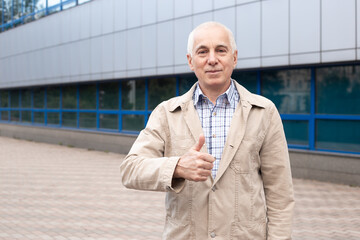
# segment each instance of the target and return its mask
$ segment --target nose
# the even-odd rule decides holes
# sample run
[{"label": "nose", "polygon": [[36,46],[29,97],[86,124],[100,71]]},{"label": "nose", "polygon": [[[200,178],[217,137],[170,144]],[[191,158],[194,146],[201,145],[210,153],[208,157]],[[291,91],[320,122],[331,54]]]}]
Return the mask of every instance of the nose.
[{"label": "nose", "polygon": [[213,65],[217,64],[217,62],[218,60],[214,51],[210,51],[208,57],[208,63],[209,65]]}]

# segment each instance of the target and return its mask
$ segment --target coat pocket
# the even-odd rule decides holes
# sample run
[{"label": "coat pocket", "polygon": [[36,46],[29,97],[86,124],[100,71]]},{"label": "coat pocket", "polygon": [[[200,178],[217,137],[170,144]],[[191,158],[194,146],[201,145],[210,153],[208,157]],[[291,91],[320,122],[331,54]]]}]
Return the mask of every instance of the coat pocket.
[{"label": "coat pocket", "polygon": [[231,239],[242,240],[266,240],[267,238],[267,225],[266,220],[262,220],[260,221],[251,221],[245,222],[247,221],[237,222],[233,222],[231,225]]}]

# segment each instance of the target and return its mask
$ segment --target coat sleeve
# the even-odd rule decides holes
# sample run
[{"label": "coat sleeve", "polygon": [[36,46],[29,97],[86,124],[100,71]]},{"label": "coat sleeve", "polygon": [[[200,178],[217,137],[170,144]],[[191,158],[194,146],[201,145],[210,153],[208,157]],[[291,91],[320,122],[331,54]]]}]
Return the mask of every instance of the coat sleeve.
[{"label": "coat sleeve", "polygon": [[280,116],[275,106],[271,105],[270,112],[269,124],[262,147],[260,151],[261,163],[261,169],[264,187],[267,208],[268,226],[268,240],[290,240],[292,231],[292,222],[294,206],[295,202],[294,197],[290,163],[287,145],[282,123]]},{"label": "coat sleeve", "polygon": [[152,113],[145,129],[141,131],[138,137],[127,155],[120,166],[120,171],[123,185],[128,188],[141,190],[162,191],[172,190],[176,192],[180,191],[184,185],[184,179],[173,179],[174,170],[180,157],[164,157],[165,146],[167,139],[167,123],[165,119],[164,106],[163,108],[160,104]]}]

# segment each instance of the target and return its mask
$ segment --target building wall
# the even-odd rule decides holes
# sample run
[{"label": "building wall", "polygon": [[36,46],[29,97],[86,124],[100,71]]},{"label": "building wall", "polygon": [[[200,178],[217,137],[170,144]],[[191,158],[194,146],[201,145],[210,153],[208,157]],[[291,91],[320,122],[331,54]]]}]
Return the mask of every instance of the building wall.
[{"label": "building wall", "polygon": [[237,68],[253,68],[360,60],[360,50],[359,23],[360,0],[272,0],[262,1],[240,0],[185,0],[181,1],[169,0],[94,0],[88,3],[51,15],[0,34],[0,89],[5,88],[112,79],[169,74],[184,73],[189,72],[186,59],[186,46],[188,33],[201,22],[212,20],[222,22],[234,32],[239,50],[239,62]]}]

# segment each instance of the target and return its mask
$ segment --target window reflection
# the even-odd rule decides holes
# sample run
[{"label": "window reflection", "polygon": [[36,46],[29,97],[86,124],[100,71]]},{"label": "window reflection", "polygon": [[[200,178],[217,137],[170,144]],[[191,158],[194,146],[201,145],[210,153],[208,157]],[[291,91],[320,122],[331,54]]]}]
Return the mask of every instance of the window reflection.
[{"label": "window reflection", "polygon": [[19,90],[12,90],[11,93],[11,99],[10,104],[11,102],[11,108],[18,108],[19,106]]},{"label": "window reflection", "polygon": [[83,85],[79,86],[80,101],[79,103],[80,109],[96,109],[96,85],[94,84],[90,84],[88,85]]},{"label": "window reflection", "polygon": [[149,84],[149,109],[153,110],[155,107],[163,101],[167,100],[175,96],[176,94],[176,79],[174,78],[161,78],[157,79],[150,79]]},{"label": "window reflection", "polygon": [[257,72],[235,72],[232,74],[232,78],[235,80],[249,91],[253,93],[257,93]]},{"label": "window reflection", "polygon": [[64,109],[74,109],[77,107],[76,94],[76,87],[74,86],[66,86],[68,87],[63,87],[62,96],[62,105]]},{"label": "window reflection", "polygon": [[122,125],[123,130],[136,131],[141,131],[144,127],[144,116],[142,115],[123,115],[123,127]]},{"label": "window reflection", "polygon": [[22,90],[21,93],[21,107],[24,108],[31,108],[31,90],[29,89],[25,89],[27,90]]},{"label": "window reflection", "polygon": [[197,82],[197,79],[195,75],[193,74],[191,75],[180,77],[179,82],[179,94],[182,95],[188,91],[189,91],[192,86]]},{"label": "window reflection", "polygon": [[8,91],[3,90],[5,91],[0,91],[0,103],[1,103],[0,107],[4,108],[8,108],[9,106],[9,95]]},{"label": "window reflection", "polygon": [[22,12],[22,0],[13,0],[13,4],[11,9],[13,12],[13,20],[17,20],[21,18]]},{"label": "window reflection", "polygon": [[144,110],[145,108],[145,80],[129,80],[131,81],[126,81],[122,82],[122,109],[127,110]]},{"label": "window reflection", "polygon": [[105,83],[99,84],[99,108],[102,109],[110,110],[114,110],[119,108],[119,86],[117,82],[114,82],[110,83]]},{"label": "window reflection", "polygon": [[34,89],[33,94],[34,108],[44,108],[45,102],[45,89],[43,88],[36,88],[38,89]]},{"label": "window reflection", "polygon": [[316,112],[322,114],[360,114],[360,66],[342,66],[340,67],[319,68],[316,72]]},{"label": "window reflection", "polygon": [[297,69],[295,70],[264,71],[262,74],[262,88],[261,90],[263,95],[273,101],[277,107],[280,113],[294,114],[298,113],[299,114],[310,113],[310,105],[311,69]]},{"label": "window reflection", "polygon": [[4,0],[3,3],[3,23],[7,23],[11,22],[11,17],[12,5],[11,7],[12,3],[12,0]]},{"label": "window reflection", "polygon": [[360,152],[360,121],[342,120],[316,120],[316,149],[327,149],[345,151]]}]

